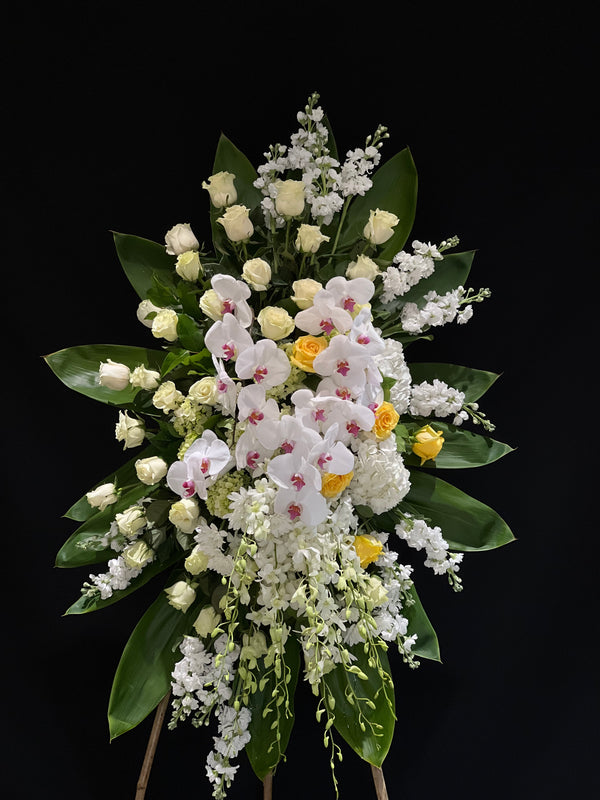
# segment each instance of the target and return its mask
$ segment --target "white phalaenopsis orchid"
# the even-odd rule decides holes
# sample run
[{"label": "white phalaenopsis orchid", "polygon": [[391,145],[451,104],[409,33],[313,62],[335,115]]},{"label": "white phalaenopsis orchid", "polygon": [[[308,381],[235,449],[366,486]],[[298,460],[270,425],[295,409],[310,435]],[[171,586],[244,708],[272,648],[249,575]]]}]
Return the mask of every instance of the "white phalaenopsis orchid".
[{"label": "white phalaenopsis orchid", "polygon": [[247,301],[251,294],[250,288],[244,281],[235,279],[232,275],[218,274],[211,279],[211,285],[222,304],[222,314],[233,314],[236,318],[242,327],[247,328],[251,325],[253,318],[253,313]]},{"label": "white phalaenopsis orchid", "polygon": [[275,457],[269,464],[267,470],[270,477],[279,488],[274,504],[274,509],[276,513],[286,516],[292,521],[301,520],[305,525],[314,526],[319,524],[328,516],[328,507],[325,498],[320,494],[321,484],[321,475],[318,469],[314,466],[300,453],[293,452]]},{"label": "white phalaenopsis orchid", "polygon": [[205,336],[205,344],[208,350],[215,356],[225,361],[235,361],[241,352],[253,345],[253,340],[251,336],[239,322],[233,314],[229,313],[224,315],[223,320],[217,321],[210,327]]},{"label": "white phalaenopsis orchid", "polygon": [[200,438],[196,439],[186,451],[181,461],[174,462],[169,468],[166,478],[167,484],[171,490],[183,498],[187,498],[197,495],[202,499],[206,499],[206,490],[217,477],[233,464],[230,452],[226,443],[219,439],[213,431],[205,430]]},{"label": "white phalaenopsis orchid", "polygon": [[278,348],[275,342],[269,339],[263,339],[242,351],[236,360],[235,369],[237,376],[242,379],[252,380],[266,388],[274,387],[285,382],[291,371],[289,359],[283,351]]},{"label": "white phalaenopsis orchid", "polygon": [[352,320],[351,314],[336,304],[336,296],[322,288],[315,295],[311,307],[297,313],[294,319],[298,328],[313,335],[325,334],[330,335],[336,330],[342,333],[346,332],[351,328]]},{"label": "white phalaenopsis orchid", "polygon": [[325,286],[325,290],[332,295],[337,306],[352,314],[357,310],[357,306],[361,306],[369,302],[373,295],[374,291],[374,283],[366,278],[355,278],[349,280],[342,276],[337,276],[330,279]]}]

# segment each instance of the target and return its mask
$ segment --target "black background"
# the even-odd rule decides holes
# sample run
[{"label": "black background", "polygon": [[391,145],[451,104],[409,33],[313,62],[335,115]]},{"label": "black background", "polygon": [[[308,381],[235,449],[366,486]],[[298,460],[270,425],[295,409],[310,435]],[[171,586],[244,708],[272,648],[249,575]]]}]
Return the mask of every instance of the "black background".
[{"label": "black background", "polygon": [[[453,362],[503,373],[482,404],[497,426],[494,436],[519,448],[496,464],[444,477],[497,510],[513,529],[518,541],[496,551],[466,556],[461,594],[417,567],[417,586],[440,639],[443,664],[425,662],[414,672],[393,658],[398,724],[385,771],[390,798],[551,798],[592,795],[600,789],[596,767],[598,710],[596,592],[598,525],[595,505],[597,250],[595,232],[597,217],[597,61],[591,19],[574,3],[559,11],[528,3],[484,4],[481,11],[406,9],[394,4],[321,9],[236,5],[147,7],[82,2],[75,5],[24,6],[5,19],[3,57],[5,227],[3,237],[4,572],[3,615],[8,634],[4,657],[3,780],[6,797],[132,800],[152,719],[109,745],[106,709],[114,669],[131,630],[160,587],[153,582],[126,601],[90,616],[64,618],[62,613],[77,597],[88,570],[54,570],[54,555],[75,525],[60,516],[82,493],[126,458],[113,436],[115,412],[64,388],[40,357],[70,345],[106,342],[153,346],[148,331],[136,321],[137,298],[118,265],[110,230],[162,241],[167,229],[184,220],[208,241],[207,197],[200,184],[210,175],[217,138],[222,130],[258,166],[269,143],[287,142],[309,93],[318,90],[341,151],[359,146],[380,121],[391,129],[383,159],[409,145],[419,172],[419,199],[413,237],[434,242],[457,233],[463,249],[478,249],[470,284],[493,289],[467,326],[441,328],[433,343],[416,343],[409,359]],[[311,695],[301,685],[288,759],[274,778],[276,798],[335,797]],[[210,732],[184,725],[162,735],[146,798],[211,797],[203,763],[211,747]],[[337,771],[342,799],[374,796],[368,767],[344,745],[344,761]],[[262,791],[243,756],[230,798],[258,798]]]}]

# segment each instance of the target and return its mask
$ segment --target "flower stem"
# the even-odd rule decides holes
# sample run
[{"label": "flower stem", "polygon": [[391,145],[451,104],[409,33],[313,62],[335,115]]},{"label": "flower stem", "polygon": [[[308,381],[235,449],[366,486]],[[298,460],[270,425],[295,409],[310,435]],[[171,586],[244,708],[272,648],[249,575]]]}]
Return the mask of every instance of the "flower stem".
[{"label": "flower stem", "polygon": [[269,772],[265,777],[263,781],[263,800],[272,800],[273,794],[272,796],[273,773]]},{"label": "flower stem", "polygon": [[372,774],[376,792],[377,800],[389,800],[382,768],[371,765]]},{"label": "flower stem", "polygon": [[144,800],[149,780],[152,765],[162,725],[163,724],[170,698],[170,690],[161,701],[157,708],[144,759],[138,780],[135,800]]},{"label": "flower stem", "polygon": [[351,200],[351,196],[347,196],[345,200],[337,230],[336,235],[331,253],[332,257],[336,250],[340,235],[345,219],[349,204]]}]

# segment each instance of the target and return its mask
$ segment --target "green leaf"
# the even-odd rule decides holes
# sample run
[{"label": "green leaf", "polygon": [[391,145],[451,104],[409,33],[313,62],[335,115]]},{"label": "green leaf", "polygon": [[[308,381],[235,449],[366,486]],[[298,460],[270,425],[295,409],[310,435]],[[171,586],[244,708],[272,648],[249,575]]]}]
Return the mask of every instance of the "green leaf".
[{"label": "green leaf", "polygon": [[148,298],[148,292],[159,284],[173,287],[176,274],[175,269],[176,257],[166,253],[166,247],[150,240],[131,235],[113,232],[114,241],[118,257],[127,277],[141,300]]},{"label": "green leaf", "polygon": [[477,551],[493,549],[511,542],[515,538],[507,524],[493,509],[430,473],[420,470],[410,469],[411,488],[399,508],[406,507],[409,512],[429,520],[431,525],[440,527],[444,538],[452,551]]},{"label": "green leaf", "polygon": [[[150,456],[155,452],[154,448],[150,446],[139,452],[131,459],[115,471],[96,483],[91,489],[95,489],[100,486],[107,483],[116,483],[117,489],[138,482],[135,466],[136,460]],[[68,509],[63,516],[72,520],[82,522],[99,513],[98,509],[91,506],[87,500],[86,493]]]},{"label": "green leaf", "polygon": [[204,337],[198,323],[189,316],[182,314],[178,314],[177,333],[178,339],[181,344],[186,350],[194,352],[199,352],[203,350],[204,344]]},{"label": "green leaf", "polygon": [[85,544],[97,537],[103,537],[109,530],[116,513],[120,513],[143,497],[150,495],[155,488],[139,483],[137,486],[122,494],[116,503],[97,513],[88,519],[72,534],[59,551],[56,557],[56,566],[62,568],[71,568],[105,562],[116,552],[110,548],[99,550],[85,548]]},{"label": "green leaf", "polygon": [[405,605],[402,610],[402,614],[408,621],[408,626],[407,635],[417,634],[417,640],[411,652],[415,655],[432,660],[441,661],[438,639],[434,629],[422,605],[414,584],[413,584],[410,590],[410,594],[414,602],[412,605]]},{"label": "green leaf", "polygon": [[170,689],[171,673],[176,662],[180,657],[177,647],[182,637],[190,631],[196,618],[199,604],[198,600],[184,613],[172,607],[163,591],[145,613],[136,626],[123,651],[114,679],[109,702],[108,717],[111,740],[134,728],[153,711]]},{"label": "green leaf", "polygon": [[[335,728],[360,757],[377,767],[381,767],[389,749],[393,737],[395,721],[394,693],[387,654],[382,648],[378,648],[380,664],[390,680],[384,683],[376,668],[369,666],[368,657],[361,646],[356,646],[349,649],[357,658],[351,663],[357,666],[367,677],[366,681],[348,670],[343,664],[337,664],[332,671],[325,676],[323,680],[335,699]],[[351,692],[354,697],[354,703],[349,702],[346,692]],[[369,699],[375,706],[373,710],[363,700]],[[360,719],[364,719],[365,731],[360,728]]]},{"label": "green leaf", "polygon": [[[300,649],[295,637],[288,637],[285,648],[285,665],[291,669],[291,677],[287,687],[290,705],[289,716],[286,716],[285,703],[263,718],[263,711],[270,701],[274,705],[272,694],[277,682],[274,672],[264,669],[264,659],[259,660],[259,667],[253,672],[258,684],[256,692],[250,696],[248,707],[252,713],[249,729],[251,737],[245,748],[246,753],[253,770],[259,779],[263,780],[267,773],[273,771],[286,750],[294,722],[294,696],[300,668]],[[278,728],[271,728],[278,712],[280,715]],[[261,690],[261,682],[264,677],[265,681]],[[278,731],[281,738],[277,741]]]},{"label": "green leaf", "polygon": [[[423,464],[423,468],[458,469],[480,467],[495,461],[514,450],[511,446],[488,437],[436,420],[428,420],[422,419],[422,425],[429,424],[434,428],[443,432],[444,442],[442,449],[435,460],[428,460]],[[420,458],[412,453],[408,453],[404,457],[405,465],[410,466],[420,466]]]},{"label": "green leaf", "polygon": [[409,367],[413,384],[419,384],[424,381],[430,383],[437,379],[465,394],[465,403],[474,402],[484,395],[498,378],[499,374],[478,369],[447,363],[435,363],[410,363]]},{"label": "green leaf", "polygon": [[380,167],[374,172],[372,188],[363,196],[355,197],[349,207],[345,225],[340,238],[340,246],[348,245],[363,236],[363,230],[369,218],[369,212],[378,208],[393,213],[400,219],[394,230],[394,235],[378,250],[377,259],[391,260],[396,253],[402,249],[412,229],[415,217],[417,196],[417,171],[409,149],[405,148]]},{"label": "green leaf", "polygon": [[149,369],[159,370],[166,352],[124,345],[105,344],[75,346],[61,350],[44,357],[46,362],[61,381],[71,389],[96,400],[112,405],[123,406],[132,402],[139,389],[130,385],[121,390],[113,390],[99,384],[98,379],[100,364],[110,359],[115,362],[126,364],[131,370],[142,364]]},{"label": "green leaf", "polygon": [[176,564],[181,559],[182,553],[178,548],[174,550],[172,540],[168,540],[159,551],[155,560],[143,568],[141,574],[134,578],[126,589],[114,591],[110,597],[105,599],[98,598],[91,601],[83,595],[66,610],[65,615],[78,615],[100,610],[115,603],[131,594],[144,585],[157,575]]}]

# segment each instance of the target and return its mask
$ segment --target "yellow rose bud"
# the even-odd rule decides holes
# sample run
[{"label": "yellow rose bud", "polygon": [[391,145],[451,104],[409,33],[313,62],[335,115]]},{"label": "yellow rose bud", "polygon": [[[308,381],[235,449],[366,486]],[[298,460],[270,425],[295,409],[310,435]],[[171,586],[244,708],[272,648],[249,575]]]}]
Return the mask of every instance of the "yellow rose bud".
[{"label": "yellow rose bud", "polygon": [[373,536],[367,535],[359,535],[354,538],[353,546],[359,556],[361,567],[365,568],[369,564],[376,561],[383,548],[382,543]]},{"label": "yellow rose bud", "polygon": [[310,335],[306,335],[298,338],[294,343],[290,358],[290,362],[304,371],[314,373],[313,362],[316,357],[327,348],[328,343],[324,336],[317,337]]},{"label": "yellow rose bud", "polygon": [[379,405],[375,411],[375,422],[372,431],[378,440],[383,440],[389,437],[399,421],[399,415],[394,407],[391,403],[384,401]]},{"label": "yellow rose bud", "polygon": [[421,458],[421,466],[428,460],[434,460],[441,450],[444,442],[442,431],[436,431],[429,425],[425,425],[415,433],[416,442],[412,447],[412,452]]},{"label": "yellow rose bud", "polygon": [[352,471],[343,475],[339,475],[332,473],[326,473],[322,475],[322,481],[321,494],[326,498],[333,498],[340,494],[349,484],[353,478],[354,472]]}]

